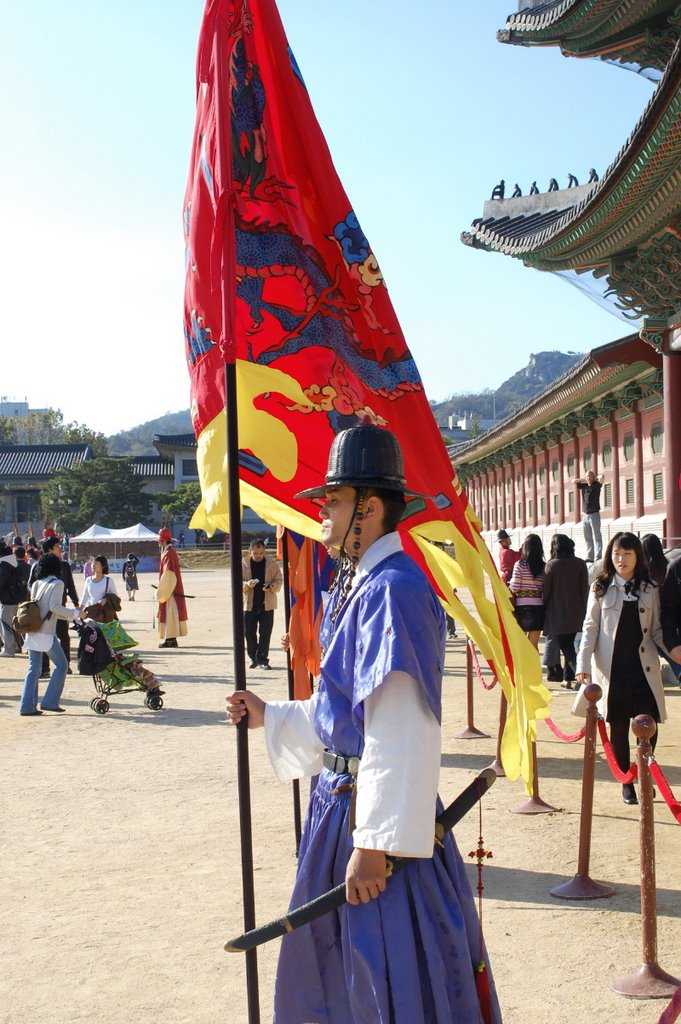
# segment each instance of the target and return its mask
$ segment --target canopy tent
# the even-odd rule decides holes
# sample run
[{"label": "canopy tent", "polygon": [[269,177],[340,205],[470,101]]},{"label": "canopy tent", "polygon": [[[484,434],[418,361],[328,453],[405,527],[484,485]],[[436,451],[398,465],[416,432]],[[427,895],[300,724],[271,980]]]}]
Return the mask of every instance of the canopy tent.
[{"label": "canopy tent", "polygon": [[148,529],[143,524],[139,523],[130,527],[121,529],[112,529],[95,524],[84,532],[70,539],[70,543],[85,542],[122,542],[147,541],[158,542],[158,534]]},{"label": "canopy tent", "polygon": [[158,569],[159,553],[157,533],[139,523],[123,529],[112,529],[95,523],[87,530],[70,539],[70,557],[77,564],[93,553],[104,555],[109,559],[113,570],[117,571],[119,567],[117,560],[124,558],[129,551],[141,558],[137,571],[154,571]]}]

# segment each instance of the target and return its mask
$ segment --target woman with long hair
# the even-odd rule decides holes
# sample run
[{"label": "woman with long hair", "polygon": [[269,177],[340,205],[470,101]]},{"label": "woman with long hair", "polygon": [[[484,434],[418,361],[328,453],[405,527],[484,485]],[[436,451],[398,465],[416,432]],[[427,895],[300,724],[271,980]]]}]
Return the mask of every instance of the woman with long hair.
[{"label": "woman with long hair", "polygon": [[650,576],[660,589],[663,587],[669,563],[665,555],[660,538],[655,534],[650,533],[641,537],[641,542],[642,548],[646,561]]},{"label": "woman with long hair", "polygon": [[[109,566],[107,556],[99,555],[94,558],[93,567],[93,574],[86,580],[81,601],[81,608],[86,615],[98,621],[108,621],[112,618],[117,619],[116,610],[120,607],[120,603],[117,599],[113,603],[109,600],[118,598],[116,587],[114,581],[109,575]],[[107,604],[109,609],[105,616]]]},{"label": "woman with long hair", "polygon": [[[547,680],[559,682],[569,690],[575,678],[576,667],[575,636],[581,629],[586,609],[589,589],[587,565],[585,561],[575,556],[575,542],[566,534],[555,534],[551,542],[550,559],[546,564],[543,594],[545,613],[544,632],[547,638],[544,650],[543,661],[548,670]],[[561,653],[565,661],[564,668],[561,662]]]},{"label": "woman with long hair", "polygon": [[[20,715],[25,716],[37,716],[44,711],[61,712],[65,710],[58,705],[62,694],[68,665],[67,659],[55,631],[58,618],[71,621],[79,617],[79,610],[65,607],[62,603],[64,583],[61,577],[60,559],[57,555],[49,553],[43,555],[38,562],[34,580],[30,592],[31,600],[37,601],[43,621],[41,628],[36,632],[26,634],[25,645],[29,660],[28,670],[24,681],[20,705]],[[41,711],[37,707],[39,682],[44,651],[54,666],[41,705]]]},{"label": "woman with long hair", "polygon": [[526,537],[521,549],[520,558],[514,565],[509,587],[514,599],[516,620],[536,648],[544,623],[543,593],[545,561],[542,543],[539,535],[531,533]]},{"label": "woman with long hair", "polygon": [[[630,770],[629,728],[631,720],[638,715],[648,714],[658,723],[666,719],[664,694],[657,647],[662,645],[659,589],[650,577],[640,540],[631,532],[619,532],[611,540],[606,550],[601,571],[591,589],[577,661],[577,681],[586,685],[593,678],[604,691],[597,707],[610,726],[610,739],[618,765],[624,773]],[[630,805],[638,802],[633,782],[622,786],[623,801]],[[576,714],[585,714],[587,705],[582,686],[572,710]],[[657,731],[651,741],[654,750],[658,736]]]}]

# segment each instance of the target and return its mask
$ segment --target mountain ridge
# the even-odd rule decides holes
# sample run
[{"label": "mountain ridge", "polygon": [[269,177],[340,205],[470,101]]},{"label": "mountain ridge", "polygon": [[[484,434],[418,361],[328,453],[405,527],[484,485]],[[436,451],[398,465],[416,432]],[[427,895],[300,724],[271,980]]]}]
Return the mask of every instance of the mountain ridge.
[{"label": "mountain ridge", "polygon": [[[531,354],[528,363],[495,389],[485,389],[479,392],[454,393],[442,401],[429,403],[437,424],[443,430],[449,429],[449,419],[472,415],[479,420],[501,420],[531,399],[583,357],[583,353],[549,350]],[[193,433],[193,427],[189,409],[167,414],[107,437],[110,455],[143,455],[156,454],[152,438],[157,434],[170,434]]]}]

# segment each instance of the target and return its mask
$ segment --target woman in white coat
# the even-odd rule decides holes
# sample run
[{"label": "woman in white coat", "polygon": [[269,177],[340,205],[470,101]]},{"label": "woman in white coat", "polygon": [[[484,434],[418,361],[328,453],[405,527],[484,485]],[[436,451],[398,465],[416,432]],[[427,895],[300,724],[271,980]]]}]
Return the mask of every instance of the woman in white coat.
[{"label": "woman in white coat", "polygon": [[[597,709],[610,725],[610,738],[618,765],[626,773],[630,767],[629,731],[631,719],[641,714],[648,714],[658,723],[665,721],[666,713],[658,650],[662,645],[659,589],[649,576],[640,541],[634,534],[620,532],[612,538],[605,553],[601,571],[590,592],[577,663],[577,680],[584,685],[595,680],[604,692]],[[572,709],[574,714],[585,714],[587,705],[582,685]],[[623,785],[623,801],[628,804],[638,803],[633,782]],[[652,739],[653,750],[658,736],[657,731]]]}]

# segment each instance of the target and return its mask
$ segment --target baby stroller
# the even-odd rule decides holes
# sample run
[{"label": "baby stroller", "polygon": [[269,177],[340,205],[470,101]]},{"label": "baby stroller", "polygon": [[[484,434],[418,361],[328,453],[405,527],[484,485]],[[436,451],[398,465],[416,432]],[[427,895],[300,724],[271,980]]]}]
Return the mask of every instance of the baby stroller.
[{"label": "baby stroller", "polygon": [[145,668],[137,655],[123,652],[138,644],[127,633],[118,620],[107,623],[97,623],[90,621],[74,625],[80,637],[77,661],[80,675],[92,675],[96,695],[90,702],[91,709],[98,714],[106,714],[111,707],[107,698],[112,694],[140,690],[145,692],[145,704],[151,711],[158,711],[163,707],[162,692],[153,673]]}]

